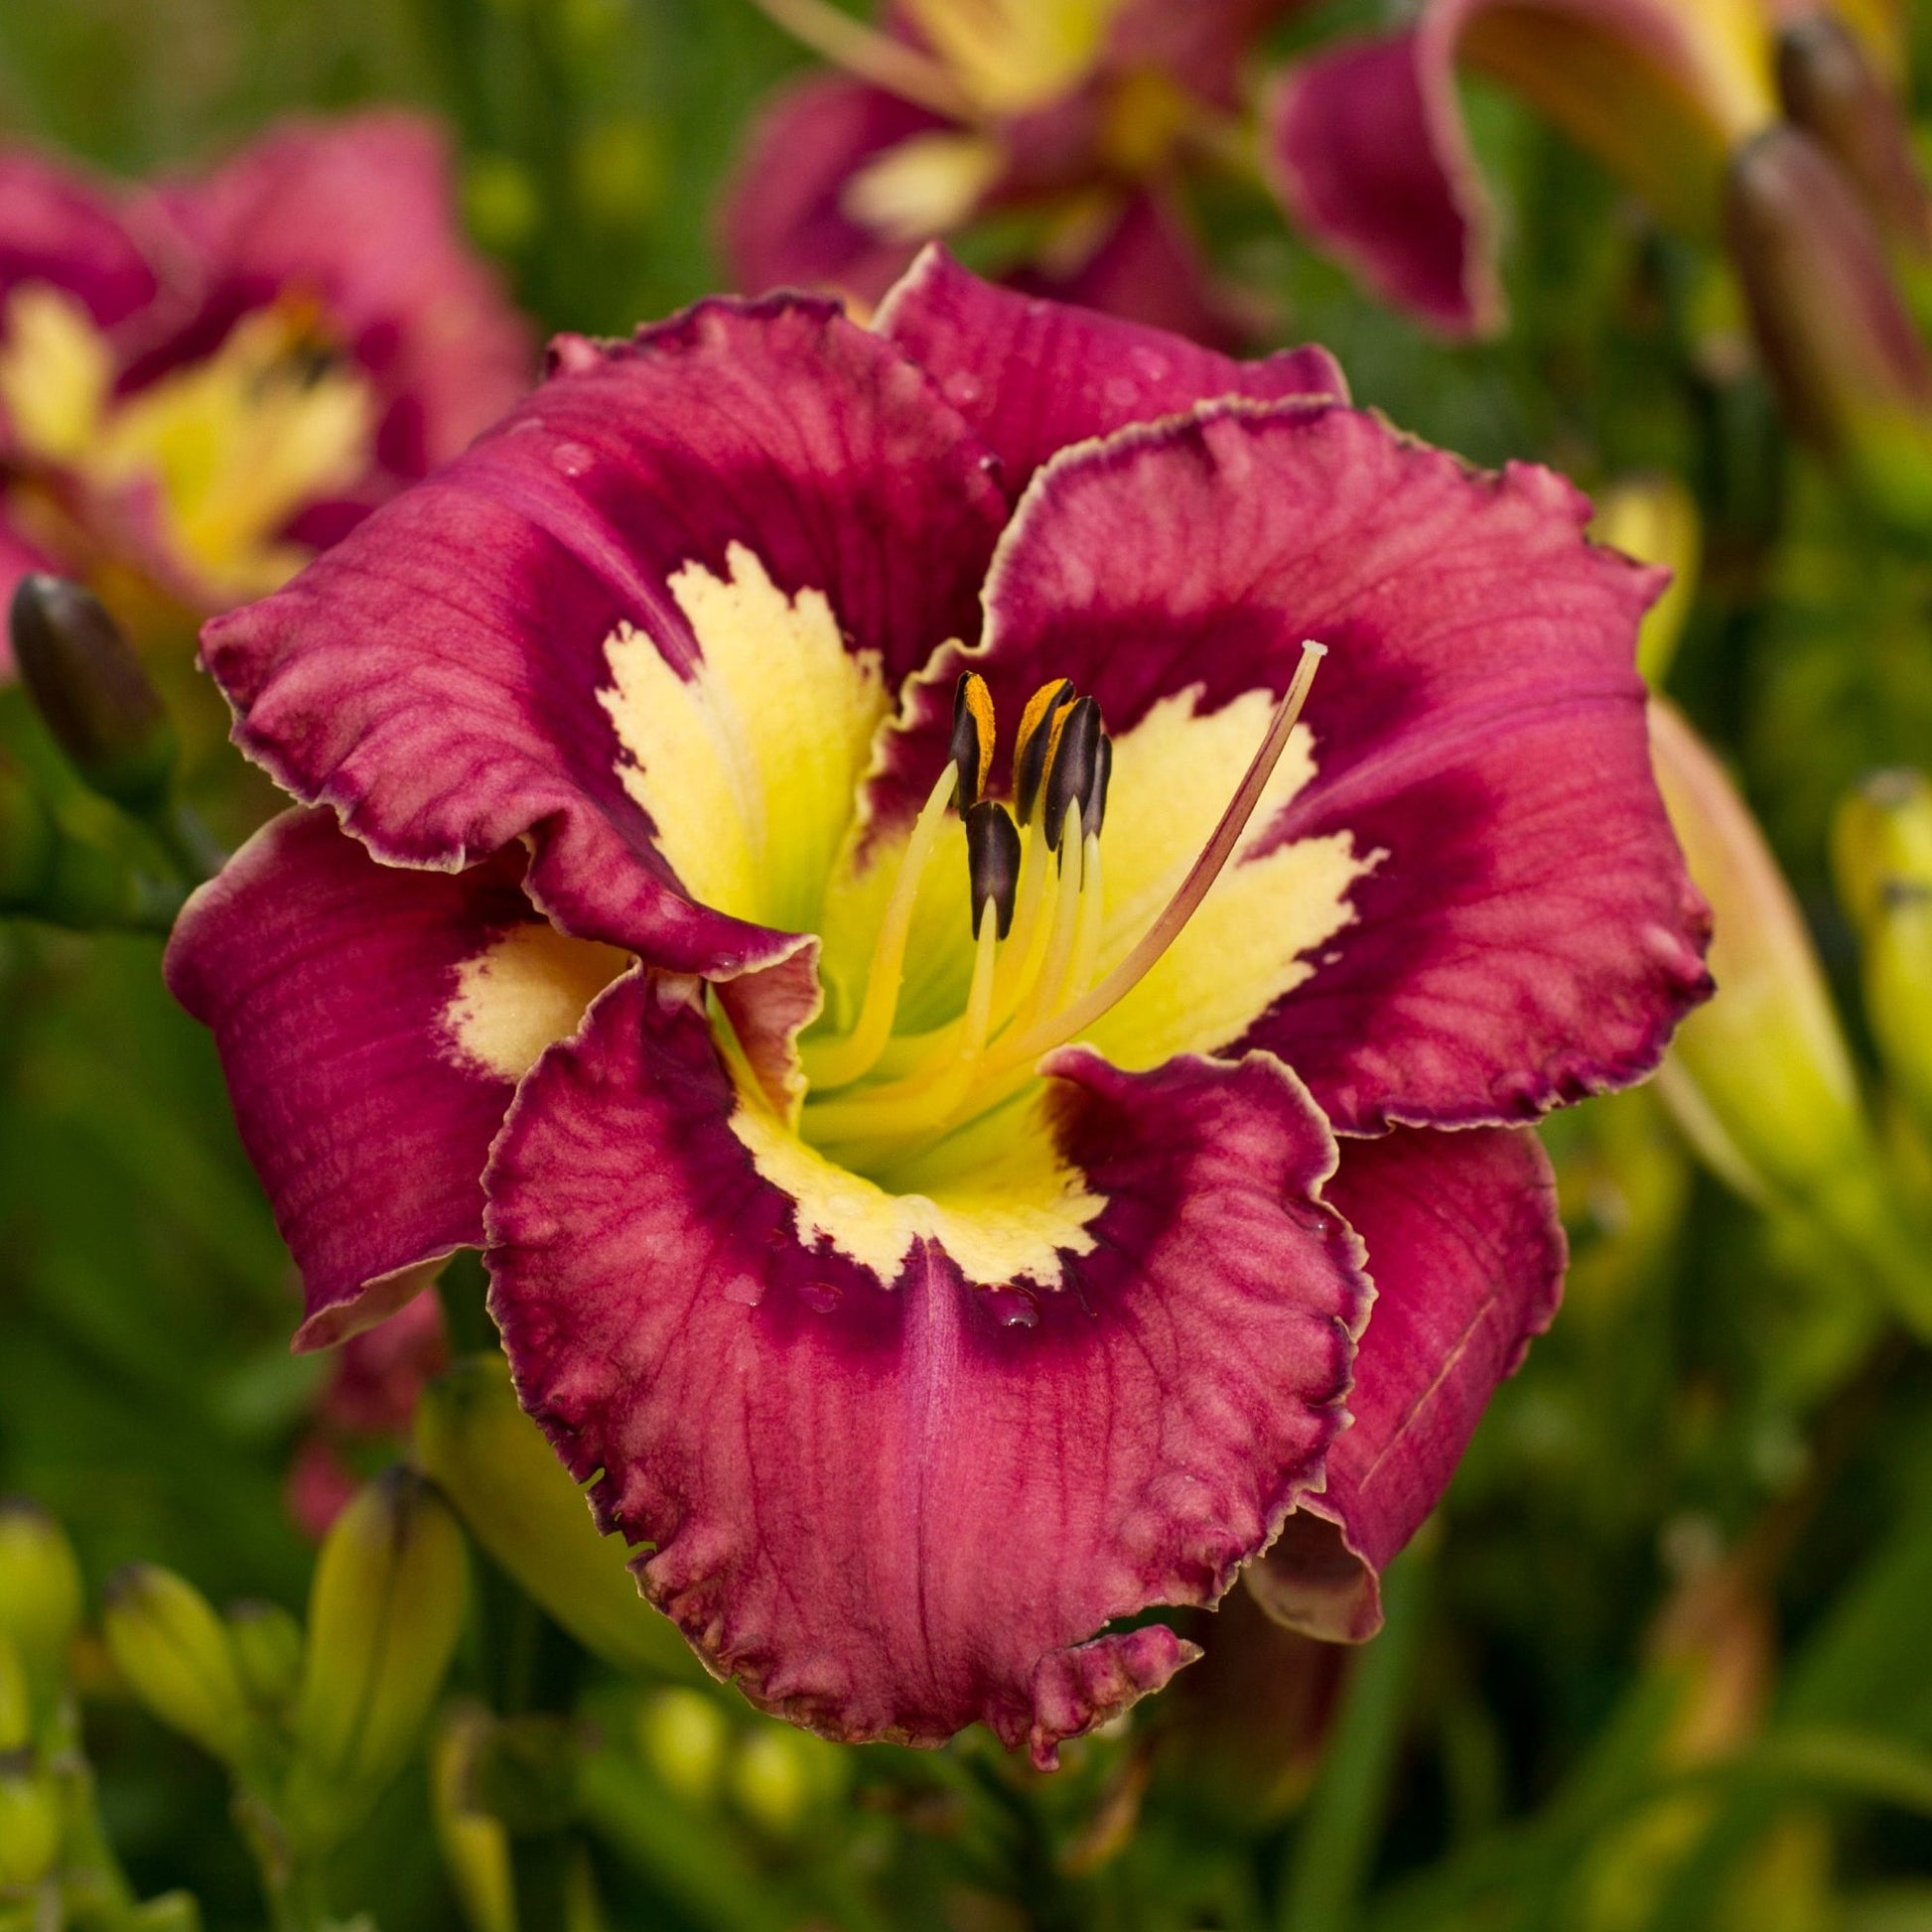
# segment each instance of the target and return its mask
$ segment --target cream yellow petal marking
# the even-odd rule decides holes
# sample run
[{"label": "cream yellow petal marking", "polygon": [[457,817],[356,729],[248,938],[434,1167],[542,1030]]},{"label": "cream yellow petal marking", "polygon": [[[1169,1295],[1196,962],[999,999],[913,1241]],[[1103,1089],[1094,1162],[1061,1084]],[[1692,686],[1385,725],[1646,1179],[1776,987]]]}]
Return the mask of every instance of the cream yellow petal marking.
[{"label": "cream yellow petal marking", "polygon": [[987,137],[969,132],[930,131],[910,138],[880,153],[851,178],[840,200],[846,216],[889,241],[908,244],[948,233],[971,216],[1006,165],[1003,150]]},{"label": "cream yellow petal marking", "polygon": [[733,915],[789,930],[813,930],[819,923],[826,884],[850,821],[875,733],[890,706],[877,653],[848,650],[826,598],[811,588],[787,599],[750,548],[734,543],[723,580],[693,562],[676,574],[669,587],[700,644],[701,660],[688,680],[670,666],[649,637],[623,624],[606,641],[613,686],[599,695],[627,756],[619,770],[628,794],[650,815],[660,849],[693,898]]},{"label": "cream yellow petal marking", "polygon": [[919,1238],[935,1239],[971,1282],[987,1287],[1023,1280],[1046,1290],[1059,1286],[1062,1251],[1084,1255],[1096,1245],[1088,1227],[1106,1201],[1085,1188],[1083,1174],[1059,1161],[1039,1103],[1004,1115],[999,1133],[977,1137],[973,1150],[952,1160],[929,1193],[896,1193],[826,1158],[790,1133],[757,1100],[744,1100],[730,1122],[762,1176],[796,1201],[799,1239],[809,1245],[821,1238],[890,1285]]},{"label": "cream yellow petal marking", "polygon": [[1041,107],[1076,88],[1096,63],[1125,0],[906,0],[906,11],[979,108],[992,115],[1018,114]]},{"label": "cream yellow petal marking", "polygon": [[113,353],[85,308],[71,296],[47,284],[27,283],[13,291],[0,318],[0,401],[17,445],[31,456],[64,464],[83,456],[97,433],[115,374]]},{"label": "cream yellow petal marking", "polygon": [[[1348,891],[1380,858],[1357,858],[1347,833],[1295,842],[1253,859],[1281,810],[1314,775],[1311,734],[1298,725],[1233,860],[1169,950],[1134,990],[1080,1035],[1120,1066],[1143,1070],[1175,1054],[1228,1048],[1277,1000],[1312,975],[1311,953],[1353,919]],[[1226,807],[1231,775],[1244,769],[1266,734],[1275,706],[1266,691],[1250,691],[1211,714],[1196,715],[1198,688],[1160,701],[1137,727],[1114,740],[1114,765],[1104,832],[1106,907],[1097,971],[1103,977],[1162,912]]]},{"label": "cream yellow petal marking", "polygon": [[593,999],[632,962],[630,955],[617,947],[568,937],[544,922],[529,922],[512,928],[459,968],[458,991],[444,1015],[445,1028],[462,1057],[501,1078],[519,1081],[551,1043],[574,1034]]}]

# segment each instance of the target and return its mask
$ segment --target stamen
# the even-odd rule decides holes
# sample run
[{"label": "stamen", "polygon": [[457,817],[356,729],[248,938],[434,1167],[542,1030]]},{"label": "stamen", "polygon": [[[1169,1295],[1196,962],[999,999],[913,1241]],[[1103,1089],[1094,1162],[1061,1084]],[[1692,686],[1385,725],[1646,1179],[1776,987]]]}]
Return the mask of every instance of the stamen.
[{"label": "stamen", "polygon": [[1015,811],[1020,824],[1030,824],[1055,731],[1055,726],[1074,699],[1074,686],[1066,679],[1040,686],[1025,706],[1016,738],[1014,759]]},{"label": "stamen", "polygon": [[927,862],[941,834],[957,783],[957,772],[949,762],[935,783],[909,837],[876,940],[860,1014],[851,1033],[841,1039],[800,1044],[804,1070],[811,1086],[836,1087],[856,1081],[873,1067],[890,1038],[903,979],[904,956],[919,888]]},{"label": "stamen", "polygon": [[965,815],[974,935],[977,939],[984,915],[989,905],[995,912],[1000,940],[1009,937],[1014,915],[1021,855],[1020,835],[1004,805],[984,799],[969,808]]},{"label": "stamen", "polygon": [[[1089,695],[1078,700],[1064,716],[1065,721],[1048,748],[1048,766],[1045,779],[1044,828],[1048,848],[1058,852],[1062,831],[1069,815],[1090,797],[1098,772],[1098,748],[1101,736],[1099,707]],[[1076,835],[1075,854],[1080,850]]]},{"label": "stamen", "polygon": [[973,672],[962,673],[956,687],[949,753],[958,771],[958,806],[962,816],[983,797],[994,755],[996,723],[992,698],[984,678]]},{"label": "stamen", "polygon": [[873,30],[824,0],[754,0],[780,29],[839,68],[892,93],[955,121],[972,119],[972,103],[946,67],[906,44]]}]

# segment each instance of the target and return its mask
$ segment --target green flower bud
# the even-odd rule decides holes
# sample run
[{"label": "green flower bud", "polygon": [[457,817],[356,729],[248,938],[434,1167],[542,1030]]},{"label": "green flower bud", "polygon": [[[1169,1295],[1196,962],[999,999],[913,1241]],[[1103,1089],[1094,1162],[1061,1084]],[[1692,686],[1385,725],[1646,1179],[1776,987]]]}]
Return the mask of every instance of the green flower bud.
[{"label": "green flower bud", "polygon": [[1914,769],[1896,768],[1872,773],[1840,803],[1833,825],[1832,860],[1840,897],[1853,923],[1863,934],[1881,914],[1887,891],[1895,884],[1932,885],[1932,779]]},{"label": "green flower bud", "polygon": [[30,1744],[33,1734],[33,1702],[25,1670],[16,1645],[4,1631],[0,1631],[0,1757],[23,1750]]},{"label": "green flower bud", "polygon": [[843,1767],[835,1747],[807,1733],[767,1720],[746,1734],[731,1765],[730,1779],[733,1796],[747,1816],[774,1837],[788,1837],[798,1831],[816,1806],[840,1793]]},{"label": "green flower bud", "polygon": [[303,1646],[303,1631],[297,1619],[279,1604],[251,1599],[230,1604],[227,1614],[228,1627],[244,1690],[250,1701],[259,1711],[280,1712],[293,1703],[300,1682]]},{"label": "green flower bud", "polygon": [[421,1474],[399,1466],[362,1490],[336,1521],[322,1547],[309,1603],[308,1645],[295,1717],[296,1757],[289,1788],[286,1821],[299,1842],[315,1847],[334,1843],[354,1826],[408,1757],[441,1687],[462,1626],[468,1574],[461,1532],[448,1506]]},{"label": "green flower bud", "polygon": [[1814,948],[1794,899],[1750,814],[1710,752],[1668,703],[1654,699],[1649,710],[1654,771],[1693,878],[1712,903],[1716,923],[1710,961],[1719,992],[1681,1025],[1659,1079],[1659,1089],[1690,1140],[1713,1170],[1747,1197],[1798,1215],[1857,1251],[1915,1327],[1932,1332],[1932,1279],[1914,1258],[1915,1242],[1884,1179],[1878,1148]]},{"label": "green flower bud", "polygon": [[131,1908],[126,1921],[132,1932],[202,1932],[203,1921],[198,1902],[186,1891],[174,1891],[145,1901]]},{"label": "green flower bud", "polygon": [[594,1654],[622,1670],[700,1680],[703,1672],[672,1623],[641,1598],[621,1538],[599,1535],[587,1501],[540,1433],[515,1403],[505,1360],[494,1352],[463,1358],[422,1393],[415,1418],[416,1450],[422,1463],[459,1510],[480,1544],[558,1623]]},{"label": "green flower bud", "polygon": [[1596,540],[1644,563],[1670,568],[1673,581],[1643,620],[1638,646],[1638,668],[1653,690],[1663,685],[1694,601],[1702,554],[1701,524],[1696,498],[1680,481],[1664,473],[1623,479],[1597,493],[1589,535]]},{"label": "green flower bud", "polygon": [[82,1613],[82,1583],[75,1555],[63,1529],[43,1510],[25,1499],[0,1500],[0,1629],[11,1640],[28,1681],[38,1691],[50,1691],[65,1680],[69,1650]]},{"label": "green flower bud", "polygon": [[178,759],[178,743],[168,716],[141,662],[104,607],[84,587],[51,575],[29,575],[18,584],[10,612],[11,632],[21,677],[51,733],[84,782],[96,792],[137,813],[148,814],[165,801]]},{"label": "green flower bud", "polygon": [[487,1713],[471,1704],[453,1710],[440,1729],[432,1754],[431,1781],[433,1813],[440,1850],[472,1932],[517,1932],[508,1838],[500,1822],[476,1803],[470,1782],[478,1748],[493,1724]]},{"label": "green flower bud", "polygon": [[108,1584],[101,1629],[112,1660],[134,1696],[156,1717],[233,1766],[248,1758],[253,1740],[250,1716],[233,1646],[221,1619],[197,1588],[176,1574],[151,1564],[124,1567]]},{"label": "green flower bud", "polygon": [[62,1811],[58,1786],[49,1774],[20,1764],[0,1764],[0,1890],[37,1886],[52,1870],[59,1853],[62,1834]]},{"label": "green flower bud", "polygon": [[662,1783],[690,1805],[707,1805],[716,1794],[730,1736],[730,1724],[714,1698],[700,1691],[680,1687],[663,1690],[646,1699],[638,1712],[637,1734],[639,1750]]}]

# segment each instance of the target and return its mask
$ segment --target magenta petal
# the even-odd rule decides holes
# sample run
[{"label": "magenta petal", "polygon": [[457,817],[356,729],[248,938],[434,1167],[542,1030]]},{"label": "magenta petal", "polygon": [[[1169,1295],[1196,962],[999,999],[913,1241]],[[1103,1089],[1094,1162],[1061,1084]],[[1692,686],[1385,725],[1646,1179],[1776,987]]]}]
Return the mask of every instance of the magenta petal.
[{"label": "magenta petal", "polygon": [[904,356],[821,301],[775,298],[757,304],[709,302],[619,346],[565,339],[555,351],[559,373],[459,460],[377,512],[277,595],[207,627],[204,657],[238,711],[237,742],[300,798],[331,803],[379,858],[406,866],[459,867],[531,836],[530,892],[569,931],[632,946],[667,968],[727,975],[775,960],[792,942],[693,905],[679,894],[620,773],[621,749],[598,690],[610,683],[605,641],[624,621],[653,638],[674,664],[691,665],[699,649],[666,582],[690,561],[724,578],[732,545],[745,544],[783,592],[822,591],[853,649],[877,651],[891,690],[948,636],[977,632],[979,586],[1005,511],[983,447]]},{"label": "magenta petal", "polygon": [[0,302],[15,287],[30,282],[47,282],[77,299],[102,329],[113,329],[146,308],[162,291],[156,263],[166,237],[119,209],[110,193],[24,150],[0,150]]},{"label": "magenta petal", "polygon": [[[0,614],[10,609],[14,593],[21,579],[29,574],[53,570],[56,566],[40,552],[22,539],[0,517]],[[14,674],[14,662],[8,625],[0,620],[0,682],[10,681]]]},{"label": "magenta petal", "polygon": [[1299,225],[1349,263],[1375,290],[1451,335],[1479,334],[1501,326],[1504,310],[1493,257],[1492,217],[1461,122],[1450,65],[1454,31],[1440,7],[1426,26],[1384,40],[1344,43],[1288,71],[1266,109],[1265,151],[1278,192]]},{"label": "magenta petal", "polygon": [[1193,1652],[1163,1626],[1106,1631],[1152,1604],[1211,1602],[1314,1480],[1335,1426],[1361,1305],[1353,1236],[1316,1198],[1334,1146],[1303,1089],[1264,1055],[1231,1065],[1188,1059],[1130,1076],[1081,1051],[1057,1058],[1056,1142],[1104,1204],[1056,1290],[976,1289],[935,1240],[915,1240],[891,1284],[819,1240],[799,1244],[795,1200],[762,1177],[728,1123],[734,1099],[699,1009],[674,983],[641,979],[620,984],[526,1079],[486,1175],[493,1304],[524,1403],[592,1493],[601,1521],[655,1547],[638,1565],[644,1592],[758,1703],[838,1737],[934,1743],[977,1719],[1050,1765],[1056,1745],[1160,1684]]},{"label": "magenta petal", "polygon": [[722,245],[736,286],[751,294],[783,287],[839,291],[869,305],[879,299],[906,267],[916,248],[887,240],[854,221],[845,210],[845,192],[867,162],[915,135],[950,125],[928,111],[861,81],[840,75],[816,75],[783,90],[762,110],[727,190],[719,222]]},{"label": "magenta petal", "polygon": [[[1649,770],[1643,688],[1633,666],[1636,625],[1663,579],[1586,541],[1587,502],[1552,472],[1517,464],[1492,477],[1398,435],[1373,415],[1320,405],[1228,406],[1073,451],[1043,472],[1006,536],[990,582],[987,677],[1002,715],[1015,715],[1038,682],[1063,675],[1096,697],[1110,730],[1129,731],[1159,698],[1194,687],[1205,710],[1255,688],[1284,691],[1309,637],[1329,646],[1304,717],[1313,737],[1315,775],[1276,821],[1281,840],[1348,833],[1358,859],[1383,854],[1350,893],[1355,917],[1242,1043],[1275,1051],[1302,1076],[1338,1131],[1514,1121],[1651,1071],[1678,1017],[1710,990],[1702,959],[1709,915],[1689,880]],[[924,687],[896,770],[931,769],[945,725],[936,688]]]},{"label": "magenta petal", "polygon": [[199,183],[166,192],[161,198],[206,259],[209,290],[203,317],[184,331],[180,352],[200,352],[243,312],[292,293],[318,302],[338,343],[373,378],[385,409],[375,437],[378,465],[395,480],[412,481],[453,456],[514,403],[535,378],[535,343],[528,326],[512,309],[498,279],[461,238],[450,151],[435,124],[411,114],[385,110],[331,123],[297,121],[283,125]]},{"label": "magenta petal", "polygon": [[946,396],[1003,461],[1005,485],[1017,501],[1037,467],[1069,445],[1135,424],[1184,412],[1199,403],[1232,396],[1267,402],[1305,396],[1348,397],[1345,379],[1327,350],[1309,345],[1253,361],[1236,360],[1155,328],[998,288],[973,275],[936,244],[929,246],[882,306],[877,326],[928,371]]},{"label": "magenta petal", "polygon": [[1560,1300],[1566,1253],[1549,1163],[1532,1132],[1491,1129],[1450,1134],[1400,1130],[1378,1141],[1348,1143],[1328,1195],[1365,1240],[1376,1299],[1358,1349],[1348,1428],[1329,1451],[1327,1490],[1303,1504],[1266,1557],[1246,1574],[1249,1587],[1277,1619],[1320,1638],[1361,1641],[1381,1626],[1379,1575],[1421,1526],[1448,1486],[1496,1385],[1518,1367],[1532,1338],[1547,1329]]},{"label": "magenta petal", "polygon": [[166,981],[186,1009],[213,1030],[242,1136],[305,1283],[305,1318],[295,1346],[322,1347],[377,1322],[428,1280],[424,1265],[482,1239],[482,1172],[514,1086],[462,1056],[444,1024],[463,962],[532,915],[508,860],[450,877],[380,868],[322,811],[285,813],[259,832],[186,907],[165,956]]}]

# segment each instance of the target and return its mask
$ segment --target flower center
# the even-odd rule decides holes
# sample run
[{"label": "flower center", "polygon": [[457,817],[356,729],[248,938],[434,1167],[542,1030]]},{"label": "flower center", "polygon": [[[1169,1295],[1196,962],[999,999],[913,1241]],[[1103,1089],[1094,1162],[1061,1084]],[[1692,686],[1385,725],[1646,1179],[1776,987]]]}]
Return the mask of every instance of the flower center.
[{"label": "flower center", "polygon": [[[1114,754],[1096,702],[1063,680],[1042,685],[1026,706],[1014,740],[1012,806],[985,795],[997,735],[990,693],[977,673],[962,675],[956,692],[950,757],[926,798],[898,862],[849,1026],[802,1040],[800,1053],[809,1088],[798,1124],[801,1137],[841,1165],[882,1179],[1034,1086],[1039,1058],[1087,1030],[1142,981],[1192,917],[1234,852],[1287,746],[1325,647],[1306,641],[1303,659],[1232,798],[1162,911],[1109,971],[1097,976],[1106,905],[1101,844]],[[896,1032],[919,893],[930,860],[955,816],[964,829],[973,957],[963,1008],[945,1024],[919,1032]]]}]

